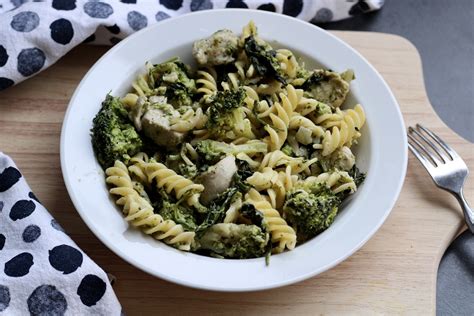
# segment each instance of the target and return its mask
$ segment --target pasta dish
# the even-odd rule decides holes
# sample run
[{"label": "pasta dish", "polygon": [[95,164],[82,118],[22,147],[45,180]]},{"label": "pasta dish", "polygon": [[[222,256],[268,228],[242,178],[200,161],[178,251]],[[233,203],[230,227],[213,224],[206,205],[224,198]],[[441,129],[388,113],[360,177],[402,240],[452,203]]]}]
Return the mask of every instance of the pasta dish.
[{"label": "pasta dish", "polygon": [[366,176],[358,170],[351,147],[357,144],[366,118],[361,104],[346,109],[346,99],[354,73],[350,69],[341,73],[326,69],[309,69],[288,49],[276,49],[259,37],[254,22],[249,22],[238,36],[229,30],[219,30],[207,38],[195,42],[191,50],[197,66],[194,70],[176,57],[158,64],[146,63],[144,72],[131,83],[129,93],[123,96],[107,95],[93,121],[92,143],[98,162],[105,171],[107,184],[129,223],[156,239],[178,249],[215,257],[240,259],[261,257],[290,250],[326,230],[334,221],[344,199],[355,192]]}]

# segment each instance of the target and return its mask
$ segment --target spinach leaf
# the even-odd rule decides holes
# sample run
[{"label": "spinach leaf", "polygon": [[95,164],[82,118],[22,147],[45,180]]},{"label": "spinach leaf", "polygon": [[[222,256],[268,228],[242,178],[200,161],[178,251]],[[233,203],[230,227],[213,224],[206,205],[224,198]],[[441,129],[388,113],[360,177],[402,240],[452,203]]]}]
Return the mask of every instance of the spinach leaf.
[{"label": "spinach leaf", "polygon": [[237,198],[241,197],[241,193],[239,192],[237,188],[231,187],[225,191],[220,194],[210,203],[206,217],[202,223],[199,226],[196,231],[198,234],[203,233],[206,229],[215,224],[223,221],[225,217],[227,211],[230,206]]},{"label": "spinach leaf", "polygon": [[271,78],[277,80],[286,86],[286,81],[281,75],[279,71],[280,67],[277,59],[276,58],[276,51],[272,49],[267,49],[263,46],[258,44],[253,36],[250,36],[245,39],[244,49],[252,64],[259,75]]},{"label": "spinach leaf", "polygon": [[237,159],[236,158],[237,171],[234,175],[232,180],[233,186],[237,188],[240,192],[244,193],[248,192],[251,187],[246,181],[247,178],[253,175],[253,172],[250,167],[249,163],[243,160]]}]

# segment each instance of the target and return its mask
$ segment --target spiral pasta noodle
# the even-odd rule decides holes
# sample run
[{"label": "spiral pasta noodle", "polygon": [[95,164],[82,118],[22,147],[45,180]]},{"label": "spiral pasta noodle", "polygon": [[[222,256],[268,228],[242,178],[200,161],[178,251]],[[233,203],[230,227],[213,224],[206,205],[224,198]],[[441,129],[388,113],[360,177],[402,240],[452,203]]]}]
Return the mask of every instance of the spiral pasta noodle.
[{"label": "spiral pasta noodle", "polygon": [[149,202],[138,194],[133,188],[133,184],[128,172],[127,167],[121,161],[116,161],[114,166],[107,169],[106,172],[107,177],[106,182],[114,187],[109,190],[111,194],[120,196],[116,203],[122,206],[126,221],[131,223],[135,227],[141,228],[144,233],[150,235],[159,240],[163,240],[166,243],[176,247],[181,250],[189,251],[194,240],[195,232],[185,232],[182,226],[171,220],[164,220],[161,215],[154,213],[153,208]]},{"label": "spiral pasta noodle", "polygon": [[206,123],[208,118],[203,112],[201,108],[199,108],[195,111],[191,108],[179,117],[171,119],[171,129],[178,132],[187,132],[195,129],[199,129],[203,128]]},{"label": "spiral pasta noodle", "polygon": [[226,211],[226,213],[223,223],[231,223],[235,222],[239,215],[239,211],[242,206],[242,199],[240,198],[237,199],[232,203]]},{"label": "spiral pasta noodle", "polygon": [[248,24],[243,27],[241,35],[239,39],[239,45],[242,46],[243,46],[244,43],[246,38],[247,38],[250,36],[256,36],[257,34],[257,28],[254,22],[252,21],[251,20]]},{"label": "spiral pasta noodle", "polygon": [[251,109],[252,111],[254,107],[256,102],[258,103],[260,100],[257,92],[252,88],[248,86],[243,86],[243,88],[246,94],[246,96],[244,100],[244,102],[247,108]]},{"label": "spiral pasta noodle", "polygon": [[197,73],[199,78],[195,82],[200,86],[197,90],[198,93],[202,93],[203,95],[203,100],[206,101],[215,94],[218,90],[216,81],[214,76],[212,76],[209,72],[202,70],[198,70]]},{"label": "spiral pasta noodle", "polygon": [[255,172],[252,176],[247,179],[247,182],[253,186],[257,191],[261,191],[266,190],[268,199],[271,204],[272,208],[280,208],[283,204],[285,198],[286,192],[286,188],[281,181],[279,173],[271,168],[266,167],[260,172]]},{"label": "spiral pasta noodle", "polygon": [[272,169],[278,168],[279,166],[289,167],[292,174],[297,174],[309,168],[309,166],[316,162],[317,162],[318,158],[313,158],[306,161],[301,157],[291,157],[279,150],[275,150],[266,154],[263,158],[260,165],[259,169],[260,171],[268,167]]},{"label": "spiral pasta noodle", "polygon": [[270,112],[270,118],[273,126],[267,125],[263,128],[268,132],[269,136],[266,137],[265,140],[269,146],[271,151],[279,150],[283,145],[287,137],[288,133],[287,125],[284,120],[280,117]]},{"label": "spiral pasta noodle", "polygon": [[129,165],[128,169],[131,175],[132,175],[137,178],[142,184],[147,184],[148,182],[148,178],[145,169],[145,164],[149,162],[149,158],[147,154],[143,152],[139,152],[129,160]]},{"label": "spiral pasta noodle", "polygon": [[361,106],[357,105],[354,110],[349,110],[345,113],[343,118],[340,122],[339,126],[334,126],[331,131],[327,130],[325,133],[322,145],[323,148],[322,155],[325,156],[329,155],[337,149],[342,147],[346,145],[350,147],[353,141],[360,137],[360,129],[363,125],[365,121],[365,115]]},{"label": "spiral pasta noodle", "polygon": [[287,49],[280,49],[276,50],[276,57],[277,59],[280,63],[281,68],[286,75],[290,78],[295,78],[299,67],[298,63],[296,59],[291,51]]},{"label": "spiral pasta noodle", "polygon": [[200,207],[199,198],[199,194],[204,190],[204,186],[200,184],[196,184],[192,181],[178,174],[161,163],[155,162],[149,162],[145,164],[145,171],[147,175],[149,183],[152,183],[155,179],[157,188],[164,188],[167,193],[174,192],[177,199],[185,198],[189,206]]},{"label": "spiral pasta noodle", "polygon": [[294,248],[296,244],[296,234],[293,228],[289,226],[276,209],[274,209],[271,205],[258,191],[251,189],[246,196],[245,202],[253,205],[256,209],[262,213],[267,224],[271,237],[271,242],[275,245],[273,251],[276,253],[282,252],[286,249],[290,250]]},{"label": "spiral pasta noodle", "polygon": [[324,129],[320,126],[317,125],[309,119],[306,117],[298,114],[293,116],[289,122],[289,129],[297,129],[301,127],[304,127],[310,130],[313,136],[320,137],[324,135]]},{"label": "spiral pasta noodle", "polygon": [[[328,107],[327,105],[321,102],[314,99],[301,96],[298,101],[297,109],[296,110],[300,115],[304,116],[308,116],[318,110],[319,107]],[[319,125],[319,123],[315,121],[316,122],[314,123]],[[297,91],[303,91],[299,89],[298,89]]]},{"label": "spiral pasta noodle", "polygon": [[231,90],[235,91],[239,89],[240,85],[240,81],[238,77],[237,73],[230,73],[227,75],[229,80],[221,83],[223,89],[226,90]]},{"label": "spiral pasta noodle", "polygon": [[333,172],[329,172],[323,173],[317,176],[312,176],[305,179],[305,184],[318,183],[323,183],[331,189],[335,194],[349,190],[352,194],[358,189],[353,179],[347,172],[343,171],[335,171]]},{"label": "spiral pasta noodle", "polygon": [[121,100],[124,105],[129,108],[130,108],[134,107],[137,102],[139,97],[137,94],[133,93],[127,93]]}]

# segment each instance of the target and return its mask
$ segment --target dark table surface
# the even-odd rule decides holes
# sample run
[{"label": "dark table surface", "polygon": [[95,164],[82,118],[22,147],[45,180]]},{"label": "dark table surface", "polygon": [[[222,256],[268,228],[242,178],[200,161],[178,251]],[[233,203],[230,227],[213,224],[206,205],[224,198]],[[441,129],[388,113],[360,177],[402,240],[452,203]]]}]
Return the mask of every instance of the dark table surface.
[{"label": "dark table surface", "polygon": [[[447,125],[465,139],[474,143],[474,0],[387,0],[381,11],[355,17],[347,20],[319,25],[324,28],[334,30],[350,30],[392,33],[405,37],[416,46],[421,56],[426,87],[429,98],[436,112]],[[474,315],[474,236],[468,232],[464,232],[450,246],[443,257],[439,266],[437,286],[437,315]],[[473,203],[474,197],[468,195],[467,200]]]}]

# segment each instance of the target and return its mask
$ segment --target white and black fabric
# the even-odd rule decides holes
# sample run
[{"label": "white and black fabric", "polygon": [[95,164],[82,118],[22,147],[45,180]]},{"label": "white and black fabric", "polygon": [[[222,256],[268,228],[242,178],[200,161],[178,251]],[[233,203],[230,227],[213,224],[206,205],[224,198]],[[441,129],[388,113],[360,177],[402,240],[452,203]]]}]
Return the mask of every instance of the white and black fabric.
[{"label": "white and black fabric", "polygon": [[271,11],[281,13],[315,23],[320,23],[344,19],[348,17],[378,9],[383,5],[384,0],[120,0],[43,0],[0,0],[0,91],[26,79],[47,68],[74,47],[83,42],[92,42],[98,44],[112,45],[134,32],[168,18],[194,11],[224,8],[245,8]]},{"label": "white and black fabric", "polygon": [[9,157],[0,152],[0,315],[121,315],[121,307],[105,272],[90,259],[70,238],[42,205],[30,189],[23,176]]}]

